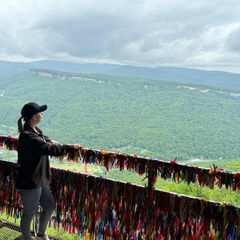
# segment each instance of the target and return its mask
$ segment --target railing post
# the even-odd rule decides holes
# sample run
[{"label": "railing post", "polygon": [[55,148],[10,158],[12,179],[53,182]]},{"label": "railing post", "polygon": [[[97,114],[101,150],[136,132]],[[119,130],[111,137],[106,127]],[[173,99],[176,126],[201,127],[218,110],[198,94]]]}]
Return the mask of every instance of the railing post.
[{"label": "railing post", "polygon": [[154,162],[149,159],[150,160],[146,160],[147,162],[147,174],[148,180],[147,191],[146,204],[148,211],[148,225],[146,235],[147,235],[147,239],[151,239],[152,238],[153,226],[153,212],[152,205],[153,205],[152,201],[154,193],[155,188],[155,184],[157,176],[157,169],[154,168]]}]

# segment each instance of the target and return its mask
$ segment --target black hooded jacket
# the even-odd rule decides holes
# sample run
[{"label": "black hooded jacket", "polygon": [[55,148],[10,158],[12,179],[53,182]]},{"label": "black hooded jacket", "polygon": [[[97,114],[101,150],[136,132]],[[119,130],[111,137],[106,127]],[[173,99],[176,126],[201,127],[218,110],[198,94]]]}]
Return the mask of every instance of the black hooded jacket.
[{"label": "black hooded jacket", "polygon": [[62,145],[52,144],[50,139],[46,135],[36,133],[29,125],[25,125],[24,130],[20,133],[18,141],[18,162],[19,166],[18,171],[16,178],[16,189],[31,189],[40,187],[49,184],[51,175],[50,169],[49,156],[61,156],[71,151],[74,151],[74,146]]}]

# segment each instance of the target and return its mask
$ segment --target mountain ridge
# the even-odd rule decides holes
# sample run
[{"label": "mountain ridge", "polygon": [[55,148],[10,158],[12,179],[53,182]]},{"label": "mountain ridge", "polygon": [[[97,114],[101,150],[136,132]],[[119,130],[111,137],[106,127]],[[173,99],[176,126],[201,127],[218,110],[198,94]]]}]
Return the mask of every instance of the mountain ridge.
[{"label": "mountain ridge", "polygon": [[0,80],[6,78],[26,72],[32,69],[43,69],[66,72],[74,73],[95,74],[103,74],[119,76],[133,77],[148,78],[171,81],[183,82],[188,83],[208,85],[216,87],[220,87],[236,89],[240,89],[240,74],[220,71],[209,71],[190,68],[168,67],[157,67],[153,68],[149,67],[140,67],[128,65],[107,64],[85,63],[84,64],[67,62],[59,61],[45,60],[43,61],[39,61],[24,63],[26,62],[12,62],[0,61]]},{"label": "mountain ridge", "polygon": [[4,134],[17,135],[16,121],[20,115],[19,109],[27,102],[34,101],[48,104],[49,110],[44,113],[46,120],[42,123],[47,134],[63,143],[80,143],[84,146],[94,149],[117,150],[125,151],[129,154],[137,154],[166,160],[170,160],[177,156],[179,160],[184,160],[197,158],[202,159],[235,159],[239,157],[239,148],[240,130],[237,126],[240,112],[239,95],[240,91],[224,90],[220,88],[208,87],[201,85],[188,84],[171,81],[143,78],[132,78],[106,75],[66,73],[50,70],[40,70],[36,72],[32,71],[9,78],[5,81],[1,81],[1,118],[0,131]]}]

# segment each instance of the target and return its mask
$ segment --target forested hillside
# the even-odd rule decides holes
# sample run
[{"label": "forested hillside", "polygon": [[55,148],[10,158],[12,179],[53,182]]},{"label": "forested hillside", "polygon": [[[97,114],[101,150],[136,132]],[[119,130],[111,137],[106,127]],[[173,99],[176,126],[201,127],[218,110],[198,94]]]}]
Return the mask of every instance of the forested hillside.
[{"label": "forested hillside", "polygon": [[44,120],[40,125],[44,130],[45,134],[63,143],[77,143],[93,149],[102,149],[135,154],[168,160],[178,157],[180,161],[194,158],[211,159],[235,159],[240,157],[239,147],[240,139],[240,130],[238,126],[240,117],[240,91],[206,86],[143,78],[134,78],[104,75],[66,73],[47,70],[36,69],[24,74],[0,80],[0,93],[1,111],[0,134],[6,134],[17,135],[16,121],[20,116],[21,107],[27,102],[32,101],[48,105],[48,109],[44,114]]},{"label": "forested hillside", "polygon": [[73,73],[94,74],[105,74],[113,76],[121,76],[135,78],[143,78],[165,80],[170,81],[174,81],[186,83],[207,85],[215,87],[222,87],[230,89],[240,89],[240,74],[220,71],[207,71],[196,69],[189,68],[171,67],[140,67],[128,65],[107,64],[87,63],[84,64],[67,62],[44,60],[46,61],[23,62],[10,62],[0,61],[0,80],[6,78],[14,76],[25,73],[31,69],[45,69],[53,71],[57,71]]}]

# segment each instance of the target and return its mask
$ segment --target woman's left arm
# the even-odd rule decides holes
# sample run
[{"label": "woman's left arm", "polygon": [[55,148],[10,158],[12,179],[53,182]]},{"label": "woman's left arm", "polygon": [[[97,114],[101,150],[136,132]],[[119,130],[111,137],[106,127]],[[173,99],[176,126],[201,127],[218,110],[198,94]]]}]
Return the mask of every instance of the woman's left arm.
[{"label": "woman's left arm", "polygon": [[59,145],[60,145],[62,144],[52,139],[45,135],[43,135],[47,143],[48,142],[52,144]]}]

